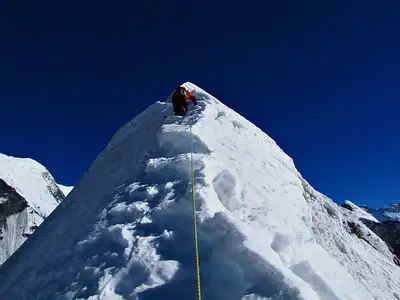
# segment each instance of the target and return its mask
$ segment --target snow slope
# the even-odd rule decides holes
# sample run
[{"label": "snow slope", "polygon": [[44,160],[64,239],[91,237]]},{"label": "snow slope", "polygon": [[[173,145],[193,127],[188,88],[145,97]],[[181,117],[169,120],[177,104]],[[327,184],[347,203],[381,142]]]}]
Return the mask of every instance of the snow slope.
[{"label": "snow slope", "polygon": [[19,158],[12,157],[0,154],[0,240],[0,263],[3,263],[32,233],[52,211],[64,198],[51,175],[46,168],[37,162],[31,159]]},{"label": "snow slope", "polygon": [[170,102],[156,102],[119,130],[80,181],[66,200],[62,202],[35,233],[0,269],[0,299],[195,299],[195,273],[191,203],[189,125],[192,125],[200,256],[202,299],[225,300],[281,300],[308,299],[339,300],[400,299],[400,270],[393,262],[393,256],[384,243],[355,217],[312,188],[296,169],[292,159],[279,148],[274,141],[254,125],[207,93],[190,83],[184,84],[198,97],[199,105],[185,118],[173,117]]},{"label": "snow slope", "polygon": [[74,187],[72,186],[66,186],[59,184],[57,184],[60,189],[65,196],[66,196],[71,192]]},{"label": "snow slope", "polygon": [[361,207],[358,206],[349,201],[345,201],[345,203],[341,205],[346,209],[350,210],[354,217],[360,220],[378,236],[388,244],[390,251],[396,255],[394,259],[395,263],[400,266],[400,222],[398,210],[399,202],[386,207],[379,209],[372,209],[365,206]]},{"label": "snow slope", "polygon": [[377,209],[366,206],[358,206],[350,201],[346,200],[344,204],[345,205],[347,204],[349,208],[351,208],[355,213],[358,212],[360,218],[368,219],[368,220],[376,222],[391,221],[395,221],[400,222],[400,201],[387,206]]},{"label": "snow slope", "polygon": [[371,221],[375,222],[379,222],[373,215],[362,208],[356,205],[350,201],[348,200],[347,199],[344,203],[355,215],[357,217],[360,219],[370,220]]}]

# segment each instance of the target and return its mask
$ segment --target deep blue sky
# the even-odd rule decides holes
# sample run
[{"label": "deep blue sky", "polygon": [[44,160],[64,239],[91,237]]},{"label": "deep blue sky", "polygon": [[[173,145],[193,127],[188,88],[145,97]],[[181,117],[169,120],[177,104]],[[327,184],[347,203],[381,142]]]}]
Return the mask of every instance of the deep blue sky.
[{"label": "deep blue sky", "polygon": [[331,1],[327,4],[323,1],[158,1],[1,1],[0,6],[0,152],[13,156],[32,157],[46,166],[60,183],[73,186],[117,129],[153,102],[166,99],[175,85],[190,80],[209,92],[264,130],[292,157],[303,176],[317,189],[340,202],[346,199],[373,206],[380,206],[400,199],[400,113],[400,22],[398,1]]}]

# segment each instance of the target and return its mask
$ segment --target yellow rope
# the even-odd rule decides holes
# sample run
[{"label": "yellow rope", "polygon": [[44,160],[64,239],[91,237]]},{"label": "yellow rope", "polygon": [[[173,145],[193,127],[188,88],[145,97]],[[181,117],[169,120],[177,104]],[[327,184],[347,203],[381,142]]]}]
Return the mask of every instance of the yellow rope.
[{"label": "yellow rope", "polygon": [[195,196],[195,179],[194,172],[193,151],[193,142],[192,131],[192,127],[190,124],[190,135],[191,157],[191,170],[192,192],[192,203],[193,209],[194,231],[194,238],[195,250],[196,268],[197,290],[197,300],[201,300],[201,293],[200,274],[200,270],[198,245],[197,224],[196,217]]}]

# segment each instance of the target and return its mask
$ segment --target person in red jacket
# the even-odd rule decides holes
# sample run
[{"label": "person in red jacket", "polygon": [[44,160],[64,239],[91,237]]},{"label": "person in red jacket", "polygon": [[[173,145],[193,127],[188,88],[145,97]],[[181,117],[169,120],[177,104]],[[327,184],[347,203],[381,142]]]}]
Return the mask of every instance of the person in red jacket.
[{"label": "person in red jacket", "polygon": [[187,111],[188,107],[188,101],[191,100],[195,106],[197,105],[197,101],[194,95],[190,92],[184,87],[180,86],[177,86],[172,96],[172,102],[174,109],[174,114],[180,116],[186,116]]}]

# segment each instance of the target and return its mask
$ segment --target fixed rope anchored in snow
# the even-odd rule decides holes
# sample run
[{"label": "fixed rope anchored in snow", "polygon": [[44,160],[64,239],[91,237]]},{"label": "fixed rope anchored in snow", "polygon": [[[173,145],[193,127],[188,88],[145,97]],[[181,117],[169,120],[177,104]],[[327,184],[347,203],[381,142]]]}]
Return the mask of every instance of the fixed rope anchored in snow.
[{"label": "fixed rope anchored in snow", "polygon": [[193,151],[193,142],[192,127],[190,124],[190,136],[191,158],[191,171],[192,193],[192,202],[193,210],[194,230],[194,234],[195,256],[196,271],[197,291],[197,300],[201,300],[201,295],[200,274],[200,270],[198,245],[197,224],[196,216],[195,195],[195,179],[194,172]]}]

